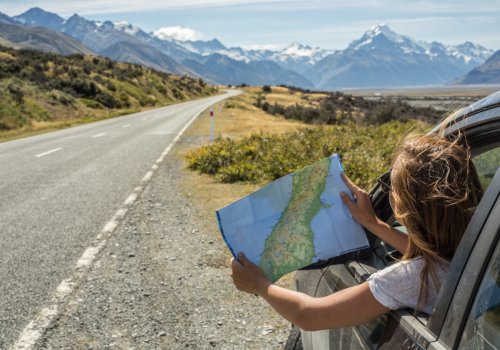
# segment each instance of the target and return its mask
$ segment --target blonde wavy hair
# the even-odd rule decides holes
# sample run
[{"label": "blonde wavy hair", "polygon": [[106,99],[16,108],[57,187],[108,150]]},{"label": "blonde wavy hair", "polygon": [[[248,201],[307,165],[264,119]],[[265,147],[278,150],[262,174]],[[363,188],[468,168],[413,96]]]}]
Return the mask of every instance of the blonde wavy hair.
[{"label": "blonde wavy hair", "polygon": [[392,185],[391,193],[395,218],[408,229],[408,245],[402,260],[422,257],[426,263],[421,274],[421,285],[418,306],[426,302],[429,276],[437,290],[440,286],[435,271],[444,262],[450,262],[461,240],[474,211],[482,195],[481,187],[471,157],[470,151],[463,139],[457,136],[454,141],[435,134],[408,137],[400,146],[395,158],[391,179]]}]

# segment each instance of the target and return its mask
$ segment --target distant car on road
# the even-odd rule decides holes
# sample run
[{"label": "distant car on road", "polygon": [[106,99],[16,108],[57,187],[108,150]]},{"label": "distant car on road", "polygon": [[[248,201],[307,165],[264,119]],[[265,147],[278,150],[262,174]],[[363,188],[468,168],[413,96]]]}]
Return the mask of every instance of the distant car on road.
[{"label": "distant car on road", "polygon": [[[321,350],[326,349],[352,350],[359,349],[425,349],[440,350],[449,349],[500,350],[500,169],[500,91],[475,103],[463,110],[453,118],[434,128],[433,133],[444,127],[446,136],[460,132],[465,135],[472,151],[473,160],[484,191],[484,196],[478,206],[450,265],[448,274],[438,296],[432,315],[415,314],[414,310],[402,309],[390,312],[368,323],[354,327],[310,332],[293,327],[285,349]],[[393,263],[399,256],[396,250],[367,231],[370,248],[338,258],[318,263],[295,274],[295,289],[315,297],[327,296],[339,290],[365,282],[371,274]],[[373,207],[379,218],[400,229],[405,229],[395,220],[387,196],[377,184],[370,193]]]}]

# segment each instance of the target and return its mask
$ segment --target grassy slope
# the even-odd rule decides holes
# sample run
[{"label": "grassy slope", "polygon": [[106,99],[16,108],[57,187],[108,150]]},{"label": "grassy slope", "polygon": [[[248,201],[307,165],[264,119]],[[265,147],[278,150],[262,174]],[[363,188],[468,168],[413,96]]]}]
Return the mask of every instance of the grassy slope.
[{"label": "grassy slope", "polygon": [[136,65],[123,63],[117,63],[105,58],[79,55],[66,56],[30,51],[9,49],[0,47],[0,141],[69,126],[80,123],[98,120],[151,108],[163,106],[173,103],[214,94],[217,90],[197,79],[173,76]]}]

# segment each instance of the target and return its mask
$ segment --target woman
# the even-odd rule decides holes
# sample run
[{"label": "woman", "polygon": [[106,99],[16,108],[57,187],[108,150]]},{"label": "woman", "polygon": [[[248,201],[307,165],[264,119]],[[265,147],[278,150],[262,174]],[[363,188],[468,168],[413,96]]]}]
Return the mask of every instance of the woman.
[{"label": "woman", "polygon": [[396,219],[407,228],[408,234],[402,233],[377,218],[373,210],[367,193],[359,188],[344,176],[344,180],[357,200],[353,203],[344,192],[340,195],[355,219],[368,230],[404,254],[402,260],[374,274],[364,283],[321,298],[316,298],[273,285],[264,275],[260,269],[241,254],[232,261],[232,279],[238,290],[260,295],[282,316],[304,330],[314,330],[349,327],[370,321],[391,310],[407,307],[431,314],[439,288],[446,275],[447,267],[463,235],[481,195],[479,182],[467,148],[460,145],[459,140],[451,141],[435,135],[410,138],[404,142],[393,163],[389,184],[383,185],[390,191],[389,200]]}]

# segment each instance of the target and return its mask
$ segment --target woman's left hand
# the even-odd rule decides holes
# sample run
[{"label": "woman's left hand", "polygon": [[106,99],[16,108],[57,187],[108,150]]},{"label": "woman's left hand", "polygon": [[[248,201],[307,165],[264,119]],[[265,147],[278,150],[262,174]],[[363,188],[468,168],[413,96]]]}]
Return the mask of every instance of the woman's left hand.
[{"label": "woman's left hand", "polygon": [[232,258],[231,261],[233,282],[237,289],[244,292],[252,294],[259,294],[266,289],[272,283],[267,278],[259,267],[247,259],[243,253],[238,253],[238,260]]}]

